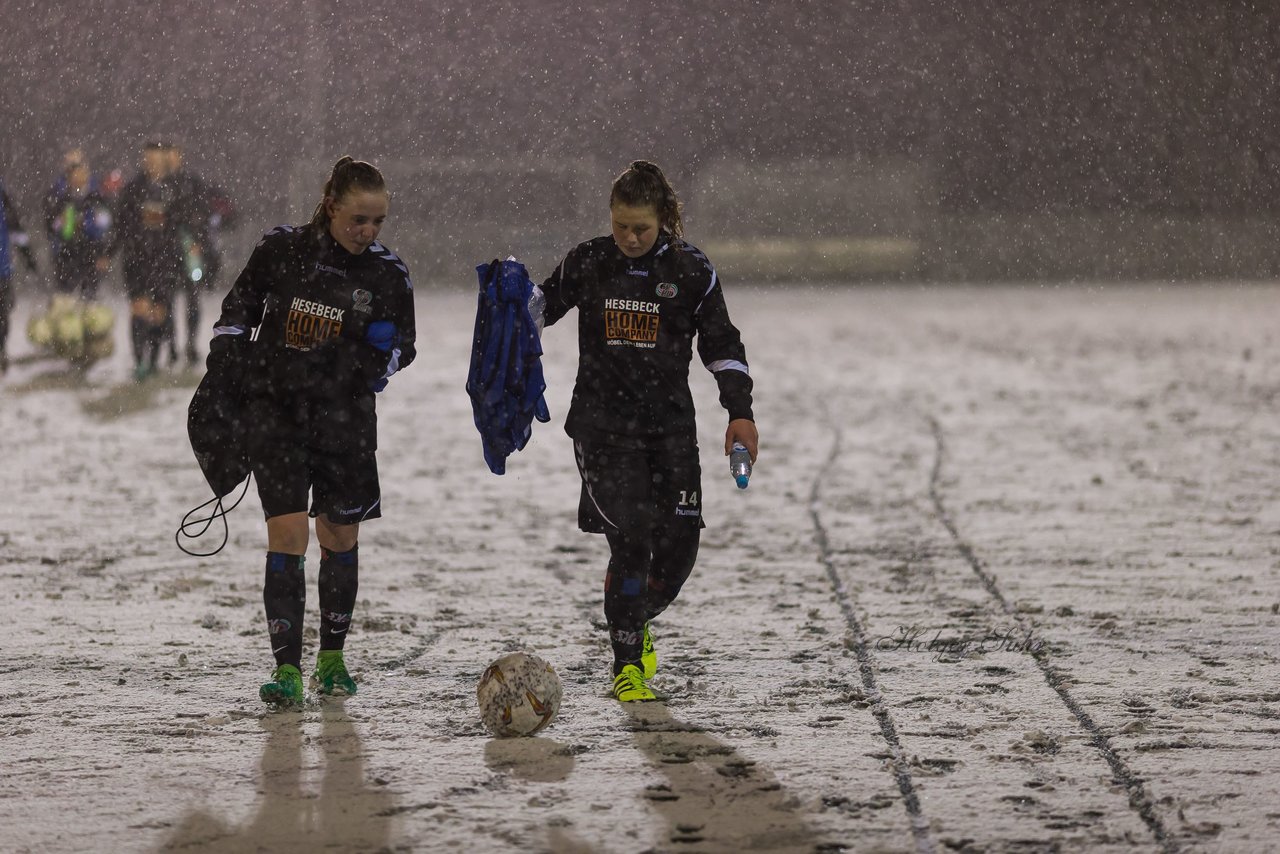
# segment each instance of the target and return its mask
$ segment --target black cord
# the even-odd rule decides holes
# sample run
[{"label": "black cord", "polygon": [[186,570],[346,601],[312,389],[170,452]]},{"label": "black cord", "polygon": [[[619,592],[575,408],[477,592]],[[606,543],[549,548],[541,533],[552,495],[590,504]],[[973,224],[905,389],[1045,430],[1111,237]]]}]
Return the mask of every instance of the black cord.
[{"label": "black cord", "polygon": [[[230,507],[222,507],[222,496],[216,496],[187,512],[175,534],[175,541],[180,550],[189,555],[203,557],[215,555],[225,547],[229,538],[229,530],[225,515],[237,507],[247,493],[248,486],[252,478],[251,474],[245,480],[241,493]],[[182,542],[183,536],[193,541],[202,537],[216,519],[221,519],[224,531],[222,542],[211,552],[198,552],[188,549]],[[213,504],[213,508],[207,517],[201,516],[192,520],[192,516],[198,513]],[[193,533],[188,529],[203,525],[197,532]]]}]

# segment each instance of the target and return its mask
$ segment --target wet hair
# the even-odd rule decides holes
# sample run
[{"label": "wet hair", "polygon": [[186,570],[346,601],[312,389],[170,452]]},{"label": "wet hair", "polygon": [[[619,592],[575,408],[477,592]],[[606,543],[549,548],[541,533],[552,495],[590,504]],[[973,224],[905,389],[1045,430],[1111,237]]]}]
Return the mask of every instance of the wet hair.
[{"label": "wet hair", "polygon": [[652,206],[657,212],[660,227],[677,237],[683,237],[682,205],[670,183],[657,165],[648,161],[637,160],[615,178],[611,188],[610,205],[619,204],[635,207]]},{"label": "wet hair", "polygon": [[340,202],[353,192],[366,191],[379,191],[386,192],[386,183],[380,171],[368,162],[355,160],[349,156],[344,156],[338,160],[323,188],[323,197],[314,212],[311,221],[313,225],[327,226],[331,220],[325,206],[327,201]]}]

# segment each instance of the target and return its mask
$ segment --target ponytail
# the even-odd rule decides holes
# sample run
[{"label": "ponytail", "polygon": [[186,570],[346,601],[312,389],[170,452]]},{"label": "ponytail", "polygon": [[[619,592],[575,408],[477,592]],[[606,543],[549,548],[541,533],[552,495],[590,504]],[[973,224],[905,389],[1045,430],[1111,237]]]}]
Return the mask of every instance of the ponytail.
[{"label": "ponytail", "polygon": [[323,187],[323,197],[315,210],[311,219],[311,225],[328,227],[330,220],[326,207],[328,201],[340,202],[354,191],[386,191],[385,181],[378,169],[368,162],[355,160],[349,156],[344,156],[335,163],[329,178]]},{"label": "ponytail", "polygon": [[652,206],[658,213],[659,226],[678,238],[683,237],[682,205],[670,183],[660,168],[652,162],[637,159],[613,181],[610,197],[610,206],[618,203],[634,207]]}]

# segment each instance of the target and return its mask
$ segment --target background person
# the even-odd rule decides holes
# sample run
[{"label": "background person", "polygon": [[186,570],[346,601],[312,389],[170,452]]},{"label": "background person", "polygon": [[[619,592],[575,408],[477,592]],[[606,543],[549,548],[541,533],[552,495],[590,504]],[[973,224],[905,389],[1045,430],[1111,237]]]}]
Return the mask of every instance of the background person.
[{"label": "background person", "polygon": [[572,437],[582,485],[578,524],[584,532],[606,534],[611,551],[604,587],[604,606],[613,654],[613,694],[623,702],[655,699],[647,684],[658,668],[649,623],[674,601],[694,567],[703,519],[694,406],[687,379],[696,335],[699,359],[714,376],[729,420],[725,436],[725,454],[739,441],[756,457],[758,437],[752,414],[752,383],[739,333],[729,318],[720,281],[708,258],[684,240],[679,200],[660,168],[646,161],[635,161],[614,180],[609,199],[612,233],[574,247],[543,285],[546,324],[553,324],[574,307],[578,310],[579,367],[565,430]]},{"label": "background person", "polygon": [[180,213],[179,237],[184,259],[184,273],[176,283],[174,311],[170,313],[166,327],[171,363],[177,364],[176,297],[182,297],[185,308],[185,341],[184,354],[188,365],[194,365],[199,357],[196,343],[200,333],[201,295],[213,285],[220,267],[220,258],[217,235],[229,199],[223,191],[217,190],[200,176],[185,168],[182,147],[170,141],[165,148],[166,179],[174,184]]},{"label": "background person", "polygon": [[319,571],[320,649],[311,680],[312,689],[324,694],[354,694],[357,688],[344,663],[343,648],[355,605],[358,585],[358,536],[361,523],[382,515],[375,451],[377,446],[375,397],[393,373],[414,361],[416,335],[411,281],[405,263],[376,239],[388,214],[388,194],[383,176],[370,164],[344,157],[334,166],[312,220],[302,227],[280,226],[264,236],[223,302],[207,364],[215,382],[225,374],[230,394],[242,373],[251,464],[266,518],[268,544],[263,603],[276,667],[259,692],[262,701],[282,707],[302,703],[301,661],[306,588],[304,562],[312,517],[321,551]]},{"label": "background person", "polygon": [[120,192],[117,207],[117,239],[113,247],[121,253],[125,291],[130,301],[131,325],[135,380],[142,381],[157,371],[160,348],[170,321],[173,296],[186,272],[181,236],[186,219],[176,183],[168,179],[167,143],[152,141],[144,145],[141,170]]},{"label": "background person", "polygon": [[94,300],[102,277],[110,268],[110,242],[113,217],[109,203],[101,193],[82,150],[77,148],[67,152],[63,159],[62,173],[44,198],[44,220],[53,264],[55,293],[76,295],[86,300]]},{"label": "background person", "polygon": [[18,212],[6,190],[2,179],[0,179],[0,374],[7,372],[9,364],[7,352],[7,340],[11,315],[15,300],[13,288],[13,259],[15,253],[21,255],[29,271],[37,272],[37,265],[29,243],[29,238],[22,226]]}]

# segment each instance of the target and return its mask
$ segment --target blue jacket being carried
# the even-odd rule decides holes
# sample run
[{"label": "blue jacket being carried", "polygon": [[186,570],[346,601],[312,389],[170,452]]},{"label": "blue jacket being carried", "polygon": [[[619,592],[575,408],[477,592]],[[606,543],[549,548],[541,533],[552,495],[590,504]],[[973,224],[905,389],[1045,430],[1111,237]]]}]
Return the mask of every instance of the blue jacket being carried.
[{"label": "blue jacket being carried", "polygon": [[485,460],[493,474],[504,475],[506,456],[524,448],[531,435],[533,418],[546,423],[551,418],[543,394],[546,388],[540,359],[542,354],[539,333],[528,307],[533,285],[524,266],[513,259],[495,261],[478,266],[479,292],[469,374],[466,387],[471,399],[475,424],[481,435]]}]

